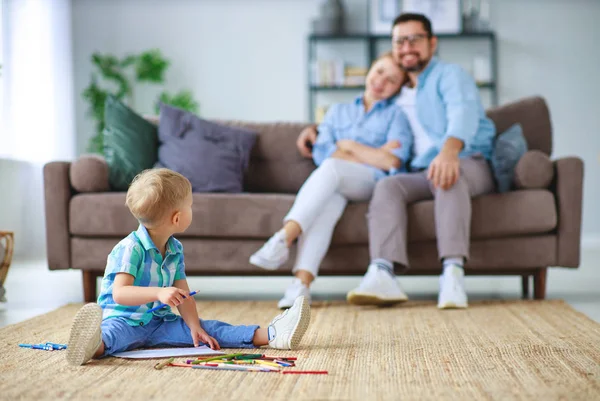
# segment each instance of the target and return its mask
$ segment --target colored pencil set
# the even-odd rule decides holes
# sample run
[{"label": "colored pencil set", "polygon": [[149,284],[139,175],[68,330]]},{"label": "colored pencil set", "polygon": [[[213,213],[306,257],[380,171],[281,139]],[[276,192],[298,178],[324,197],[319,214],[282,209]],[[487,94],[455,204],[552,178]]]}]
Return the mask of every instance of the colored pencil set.
[{"label": "colored pencil set", "polygon": [[251,372],[272,372],[286,374],[328,374],[328,371],[306,371],[284,370],[284,368],[295,367],[296,357],[289,357],[267,356],[263,354],[249,354],[237,353],[213,357],[209,357],[194,359],[188,359],[183,363],[175,362],[175,358],[170,358],[154,366],[155,369],[161,369],[168,366],[179,367],[183,367],[195,369],[218,370],[229,370]]},{"label": "colored pencil set", "polygon": [[59,350],[63,350],[67,348],[67,344],[58,344],[50,342],[44,342],[46,343],[34,344],[19,344],[19,347],[23,348],[27,348],[41,350],[50,351]]}]

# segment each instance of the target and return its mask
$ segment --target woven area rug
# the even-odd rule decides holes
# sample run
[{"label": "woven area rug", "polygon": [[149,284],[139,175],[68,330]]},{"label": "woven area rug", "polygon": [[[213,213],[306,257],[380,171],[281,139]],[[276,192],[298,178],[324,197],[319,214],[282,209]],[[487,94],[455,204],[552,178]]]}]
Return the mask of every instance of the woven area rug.
[{"label": "woven area rug", "polygon": [[[66,365],[64,351],[44,351],[19,348],[17,343],[66,342],[72,318],[81,305],[69,305],[47,314],[0,330],[0,400],[39,399],[190,400],[194,398],[204,400],[346,400],[503,399],[544,400],[565,399],[600,400],[600,325],[560,301],[497,301],[473,303],[468,310],[440,311],[431,302],[412,302],[399,307],[379,309],[353,307],[341,302],[326,302],[313,304],[311,325],[298,351],[262,351],[268,354],[298,356],[297,370],[329,370],[329,375],[290,375],[204,370],[169,367],[162,370],[152,369],[157,360],[130,360],[108,358],[75,368]],[[202,318],[223,320],[235,324],[267,324],[277,312],[274,302],[255,301],[241,302],[198,302]]]}]

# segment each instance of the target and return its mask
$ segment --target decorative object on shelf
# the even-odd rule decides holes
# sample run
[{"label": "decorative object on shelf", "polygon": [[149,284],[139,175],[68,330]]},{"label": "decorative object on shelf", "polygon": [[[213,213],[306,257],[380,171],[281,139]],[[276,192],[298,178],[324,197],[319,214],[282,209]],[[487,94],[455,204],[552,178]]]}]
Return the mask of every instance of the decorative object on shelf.
[{"label": "decorative object on shelf", "polygon": [[490,5],[489,0],[464,0],[463,19],[463,30],[466,32],[475,32],[490,31]]},{"label": "decorative object on shelf", "polygon": [[461,0],[403,0],[402,12],[411,12],[424,14],[431,20],[432,28],[434,34],[456,34],[462,32],[462,17]]},{"label": "decorative object on shelf", "polygon": [[473,77],[478,85],[489,84],[492,80],[492,76],[491,65],[489,57],[478,55],[473,59]]},{"label": "decorative object on shelf", "polygon": [[369,32],[373,34],[390,34],[391,32],[393,20],[400,14],[400,0],[368,0],[369,6],[368,12],[369,18],[368,22],[369,28]]},{"label": "decorative object on shelf", "polygon": [[339,59],[324,59],[314,60],[311,67],[311,76],[310,81],[312,87],[334,87],[338,88],[349,87],[359,87],[364,86],[368,69],[365,67],[350,65],[343,60]]},{"label": "decorative object on shelf", "polygon": [[[84,89],[82,96],[89,104],[88,115],[95,119],[95,134],[90,140],[88,147],[88,152],[103,154],[104,150],[103,140],[104,120],[104,108],[107,97],[111,95],[132,107],[134,98],[133,93],[133,84],[138,83],[165,84],[165,73],[170,63],[157,48],[137,54],[128,54],[122,60],[111,54],[92,53],[91,60],[98,72],[92,74],[90,84]],[[191,92],[185,90],[174,95],[164,91],[159,95],[156,103],[169,103],[193,112],[198,112],[198,103],[194,101]],[[108,88],[99,84],[103,82]]]},{"label": "decorative object on shelf", "polygon": [[320,10],[321,10],[319,18],[312,21],[313,33],[318,34],[328,35],[343,34],[345,31],[345,12],[342,0],[325,0],[321,5]]}]

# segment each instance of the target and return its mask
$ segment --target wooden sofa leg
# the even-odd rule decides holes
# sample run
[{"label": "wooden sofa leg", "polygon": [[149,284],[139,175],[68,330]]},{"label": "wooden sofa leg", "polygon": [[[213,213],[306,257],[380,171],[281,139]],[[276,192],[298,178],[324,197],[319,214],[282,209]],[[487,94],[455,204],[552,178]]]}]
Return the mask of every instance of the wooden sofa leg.
[{"label": "wooden sofa leg", "polygon": [[83,270],[83,279],[84,301],[87,303],[96,301],[96,288],[97,274],[91,271]]},{"label": "wooden sofa leg", "polygon": [[545,299],[546,291],[547,268],[540,268],[534,275],[534,299],[541,300]]},{"label": "wooden sofa leg", "polygon": [[520,278],[522,278],[522,299],[528,299],[530,295],[530,276],[528,275],[524,275]]}]

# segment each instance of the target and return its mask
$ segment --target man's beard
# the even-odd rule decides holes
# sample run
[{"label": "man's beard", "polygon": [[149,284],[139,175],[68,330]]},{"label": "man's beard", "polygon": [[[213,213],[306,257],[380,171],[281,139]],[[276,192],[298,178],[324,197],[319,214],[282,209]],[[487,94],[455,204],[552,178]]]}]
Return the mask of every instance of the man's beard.
[{"label": "man's beard", "polygon": [[428,63],[429,62],[428,58],[427,60],[421,59],[419,58],[416,64],[413,65],[409,67],[405,67],[401,62],[400,64],[401,68],[406,72],[419,72],[423,70]]}]

